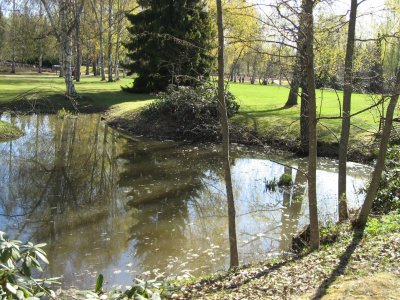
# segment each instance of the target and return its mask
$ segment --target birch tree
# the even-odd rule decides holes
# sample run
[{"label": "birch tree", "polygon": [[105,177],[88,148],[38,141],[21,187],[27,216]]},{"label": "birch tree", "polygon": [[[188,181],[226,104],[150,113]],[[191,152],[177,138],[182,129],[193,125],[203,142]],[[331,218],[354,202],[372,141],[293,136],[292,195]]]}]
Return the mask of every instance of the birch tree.
[{"label": "birch tree", "polygon": [[59,0],[53,3],[58,11],[59,26],[55,19],[57,12],[55,12],[51,9],[49,0],[41,0],[51,24],[55,36],[60,45],[61,53],[63,57],[63,62],[61,68],[63,71],[66,87],[66,95],[68,98],[75,99],[77,94],[73,80],[72,71],[72,33],[76,28],[76,24],[79,20],[83,10],[84,4],[83,0],[79,3],[74,0]]}]

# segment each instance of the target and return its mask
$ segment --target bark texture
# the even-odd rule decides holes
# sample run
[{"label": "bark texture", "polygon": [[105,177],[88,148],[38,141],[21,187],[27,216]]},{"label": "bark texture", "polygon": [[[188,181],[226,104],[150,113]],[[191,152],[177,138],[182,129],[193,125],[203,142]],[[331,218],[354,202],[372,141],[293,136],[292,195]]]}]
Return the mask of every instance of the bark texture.
[{"label": "bark texture", "polygon": [[218,94],[220,115],[222,131],[222,138],[223,160],[225,178],[228,207],[229,238],[230,252],[230,268],[237,267],[239,264],[236,233],[236,214],[233,194],[231,173],[229,157],[230,156],[229,149],[229,133],[227,109],[226,107],[224,85],[224,53],[223,55],[224,47],[223,25],[222,10],[222,5],[221,0],[216,0],[217,4],[218,41]]},{"label": "bark texture", "polygon": [[113,24],[113,0],[109,0],[108,3],[108,43],[107,47],[108,61],[108,82],[112,82],[113,80],[113,67],[112,48]]},{"label": "bark texture", "polygon": [[348,219],[348,212],[346,195],[347,163],[347,157],[350,128],[351,99],[353,87],[352,83],[353,81],[353,63],[354,53],[355,37],[357,13],[358,0],[351,0],[351,5],[347,44],[345,62],[344,85],[343,99],[342,120],[341,136],[339,146],[339,162],[338,185],[338,201],[339,221],[343,221]]},{"label": "bark texture", "polygon": [[317,148],[316,126],[317,124],[316,115],[316,101],[315,84],[314,61],[314,53],[313,49],[314,33],[313,7],[314,1],[312,0],[303,0],[303,9],[304,25],[305,57],[304,55],[305,66],[306,82],[309,106],[308,116],[309,126],[309,147],[308,170],[308,190],[309,206],[310,228],[310,246],[311,250],[315,250],[319,249],[320,240],[319,233],[318,211],[317,206],[316,181]]},{"label": "bark texture", "polygon": [[393,123],[393,117],[398,100],[400,91],[400,71],[398,71],[397,76],[395,88],[393,95],[391,96],[389,104],[387,108],[385,122],[380,143],[380,148],[378,156],[370,184],[368,188],[366,198],[364,202],[357,220],[355,226],[360,228],[364,228],[368,219],[369,214],[370,214],[373,202],[376,196],[385,162],[389,140]]},{"label": "bark texture", "polygon": [[100,44],[100,65],[101,75],[101,79],[103,82],[106,78],[105,73],[105,63],[104,44],[104,27],[103,23],[104,15],[104,0],[100,0],[100,17],[99,24]]}]

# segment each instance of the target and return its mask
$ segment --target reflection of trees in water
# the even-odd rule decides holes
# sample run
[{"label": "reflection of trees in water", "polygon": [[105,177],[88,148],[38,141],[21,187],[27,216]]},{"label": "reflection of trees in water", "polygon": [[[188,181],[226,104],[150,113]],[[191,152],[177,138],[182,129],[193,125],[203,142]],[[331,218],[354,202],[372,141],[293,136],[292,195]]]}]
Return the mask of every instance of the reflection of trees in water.
[{"label": "reflection of trees in water", "polygon": [[[8,219],[8,224],[16,223],[15,237],[34,239],[38,241],[46,241],[50,244],[47,249],[55,274],[64,273],[60,262],[66,262],[77,268],[84,268],[86,259],[82,259],[82,254],[91,253],[95,247],[102,248],[99,252],[101,259],[97,259],[104,267],[113,260],[114,256],[128,246],[123,237],[117,242],[121,246],[107,247],[110,242],[103,242],[99,237],[115,229],[111,224],[118,226],[118,221],[114,223],[107,221],[121,209],[121,205],[116,205],[117,172],[116,155],[116,136],[114,132],[103,127],[98,116],[81,116],[77,118],[61,120],[54,117],[33,116],[22,118],[28,136],[9,144],[9,166],[7,183],[3,180],[7,177],[2,175],[0,184],[5,193],[0,194],[0,204],[4,214],[21,216],[17,218]],[[3,147],[1,164],[6,163]],[[85,238],[77,238],[76,235],[80,235]]]},{"label": "reflection of trees in water", "polygon": [[[307,168],[307,164],[303,161],[299,161],[296,173],[293,187],[290,191],[285,188],[283,195],[283,204],[281,224],[281,228],[280,249],[284,251],[290,249],[291,245],[292,237],[297,233],[298,229],[298,221],[300,217],[301,213],[302,204],[306,186],[307,180],[306,172]],[[285,174],[292,174],[292,170],[285,167]]]},{"label": "reflection of trees in water", "polygon": [[[216,156],[209,153],[211,149],[203,147],[199,149],[192,146],[166,142],[130,142],[125,145],[125,149],[119,157],[126,160],[124,171],[120,175],[119,185],[129,187],[130,206],[137,222],[130,227],[131,239],[136,239],[136,258],[141,260],[143,266],[165,269],[174,257],[185,257],[186,251],[192,248],[196,250],[200,246],[205,245],[206,231],[200,236],[195,224],[191,224],[194,220],[203,219],[196,208],[204,206],[202,194],[204,187],[203,179],[207,170],[214,170],[220,167]],[[162,255],[157,255],[158,251],[162,251]]]},{"label": "reflection of trees in water", "polygon": [[[5,223],[9,227],[16,223],[15,233],[21,233],[21,237],[49,242],[50,270],[51,275],[67,274],[66,282],[76,282],[72,272],[82,272],[90,265],[92,269],[109,271],[113,267],[122,267],[130,251],[136,255],[132,259],[132,264],[140,270],[158,267],[163,270],[174,260],[172,271],[214,264],[214,269],[222,266],[228,259],[217,257],[228,250],[227,234],[226,201],[224,197],[223,172],[216,153],[212,147],[150,141],[135,142],[117,138],[115,132],[102,124],[97,115],[62,120],[51,117],[36,116],[13,120],[28,133],[26,137],[0,147],[0,188],[6,192],[0,194],[0,208],[4,214],[23,216],[16,218],[8,218]],[[294,201],[296,190],[270,197],[279,200],[279,210],[273,215],[266,211],[259,214],[246,216],[249,221],[241,222],[242,229],[251,223],[252,235],[258,229],[257,222],[270,223],[259,227],[273,230],[275,239],[284,239],[287,229],[294,228],[302,204]],[[261,196],[251,192],[245,208],[263,211],[267,202],[261,191]],[[264,251],[270,247],[266,243],[280,244],[275,240],[262,238],[262,243],[251,244],[251,251]],[[250,193],[241,182],[237,182],[236,193]],[[277,222],[282,221],[282,228],[267,219],[272,216]],[[234,169],[240,162],[232,157]],[[85,273],[89,283],[95,281]],[[301,176],[297,175],[295,181],[301,181]],[[178,266],[190,260],[187,266]]]}]

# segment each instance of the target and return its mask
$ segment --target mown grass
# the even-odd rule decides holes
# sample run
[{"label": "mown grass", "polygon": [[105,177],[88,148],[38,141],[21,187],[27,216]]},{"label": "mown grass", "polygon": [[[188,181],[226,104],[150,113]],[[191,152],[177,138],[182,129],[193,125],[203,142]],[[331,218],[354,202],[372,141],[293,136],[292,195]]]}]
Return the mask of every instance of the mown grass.
[{"label": "mown grass", "polygon": [[[279,138],[294,139],[298,138],[300,125],[300,105],[288,108],[284,108],[288,95],[289,91],[288,87],[273,85],[266,86],[245,84],[230,84],[229,87],[232,93],[236,95],[241,104],[240,113],[233,118],[233,122],[245,126],[250,130],[257,132],[260,137],[273,133]],[[351,137],[352,141],[368,141],[372,133],[378,131],[380,116],[378,108],[373,108],[352,118]],[[343,93],[327,90],[317,90],[317,113],[318,117],[332,117],[339,116]],[[319,119],[318,132],[319,140],[325,142],[337,142],[337,137],[340,137],[341,123],[341,119]],[[352,112],[354,113],[370,106],[378,100],[377,96],[354,93],[352,97]]]},{"label": "mown grass", "polygon": [[[97,107],[108,108],[113,105],[130,102],[133,109],[137,106],[142,106],[138,103],[154,99],[154,96],[146,94],[138,94],[126,93],[121,90],[121,86],[127,86],[132,84],[132,78],[123,78],[119,81],[110,83],[104,81],[100,81],[100,77],[82,77],[81,82],[75,83],[76,89],[83,99],[90,101]],[[8,103],[19,99],[26,94],[36,94],[40,98],[46,98],[53,99],[58,102],[65,91],[65,84],[63,78],[53,77],[42,77],[38,76],[32,77],[13,77],[0,77],[0,104]],[[137,105],[133,105],[132,102],[138,102]]]},{"label": "mown grass", "polygon": [[[232,83],[227,87],[238,99],[241,105],[239,114],[232,118],[232,123],[246,130],[262,141],[267,141],[272,138],[290,143],[298,141],[300,124],[300,105],[288,108],[284,107],[289,91],[288,87],[284,86],[272,85],[265,86],[256,84],[252,85],[248,83],[241,84]],[[128,86],[132,84],[132,78],[124,78],[117,82],[102,82],[99,77],[87,77],[83,76],[80,83],[76,83],[76,88],[83,100],[88,101],[95,107],[103,109],[113,108],[111,115],[128,119],[135,115],[131,113],[155,99],[155,95],[126,93],[121,90],[121,86]],[[27,76],[15,77],[0,77],[0,105],[18,99],[23,93],[39,95],[58,102],[62,101],[65,86],[62,78],[54,77]],[[326,117],[334,117],[339,116],[343,93],[327,90],[317,90],[318,117],[322,117],[318,124],[318,138],[320,142],[337,143],[341,128],[341,119],[322,119]],[[350,144],[354,147],[360,147],[371,142],[379,126],[380,117],[379,108],[371,109],[352,118],[351,137]],[[352,101],[352,113],[357,112],[370,106],[377,100],[376,96],[353,93]]]}]

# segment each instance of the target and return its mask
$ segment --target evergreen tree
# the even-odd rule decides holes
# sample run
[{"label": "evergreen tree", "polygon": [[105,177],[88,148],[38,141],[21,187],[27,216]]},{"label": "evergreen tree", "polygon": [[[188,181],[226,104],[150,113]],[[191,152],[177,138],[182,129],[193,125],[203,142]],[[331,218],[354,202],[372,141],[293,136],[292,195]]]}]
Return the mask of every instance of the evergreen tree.
[{"label": "evergreen tree", "polygon": [[130,73],[138,75],[131,90],[135,92],[154,92],[163,91],[169,84],[188,85],[194,85],[199,79],[208,77],[213,59],[210,53],[212,45],[213,29],[205,4],[203,0],[140,0],[143,9],[140,13],[127,15],[132,25],[129,29],[131,35],[130,41],[126,46],[129,51],[128,55],[133,62],[128,67]]}]

